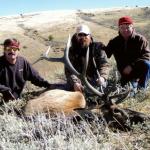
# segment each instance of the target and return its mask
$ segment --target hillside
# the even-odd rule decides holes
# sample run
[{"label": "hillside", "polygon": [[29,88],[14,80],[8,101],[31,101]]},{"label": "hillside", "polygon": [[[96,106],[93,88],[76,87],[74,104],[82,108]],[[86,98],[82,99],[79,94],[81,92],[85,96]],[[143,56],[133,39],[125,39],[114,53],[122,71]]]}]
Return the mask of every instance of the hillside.
[{"label": "hillside", "polygon": [[[21,52],[31,63],[35,63],[33,65],[44,77],[53,82],[56,77],[60,78],[63,74],[63,65],[60,61],[55,59],[54,62],[45,60],[40,60],[36,62],[40,57],[44,53],[50,44],[52,48],[49,54],[49,57],[59,58],[63,56],[63,52],[69,34],[73,34],[78,23],[83,23],[89,25],[92,31],[95,40],[104,42],[105,44],[113,37],[117,34],[117,24],[118,18],[125,15],[129,15],[133,18],[135,22],[135,26],[137,31],[143,34],[150,40],[150,36],[149,32],[150,26],[150,7],[138,8],[126,8],[106,9],[80,10],[72,11],[68,10],[64,11],[54,11],[40,12],[25,14],[20,14],[16,16],[8,16],[0,17],[0,42],[2,43],[5,38],[14,37],[20,40],[22,48]],[[53,39],[52,41],[49,41],[49,37]]]}]

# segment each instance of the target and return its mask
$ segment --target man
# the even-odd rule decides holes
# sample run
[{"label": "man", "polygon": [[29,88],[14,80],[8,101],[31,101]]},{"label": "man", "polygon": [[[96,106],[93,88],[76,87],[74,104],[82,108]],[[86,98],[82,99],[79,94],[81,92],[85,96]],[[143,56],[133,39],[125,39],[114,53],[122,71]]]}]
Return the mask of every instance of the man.
[{"label": "man", "polygon": [[20,44],[18,40],[14,39],[6,39],[4,42],[3,47],[4,45],[4,55],[0,57],[0,93],[2,93],[5,101],[7,101],[11,99],[15,99],[20,98],[22,91],[27,80],[34,84],[34,85],[42,87],[49,88],[51,87],[51,84],[43,79],[38,73],[38,72],[34,70],[27,60],[20,56],[19,57]]},{"label": "man", "polygon": [[[105,86],[109,71],[109,65],[107,61],[105,51],[103,50],[105,46],[100,42],[94,42],[89,28],[87,25],[79,25],[76,30],[76,32],[72,37],[71,42],[71,46],[69,52],[69,58],[72,64],[77,71],[81,73],[83,71],[83,67],[85,62],[85,57],[88,46],[89,48],[89,61],[87,70],[86,74],[87,78],[91,84]],[[70,72],[65,66],[65,72],[68,84],[70,88],[70,90],[83,92],[83,87],[82,83],[78,77]],[[97,72],[98,71],[100,75],[100,77],[98,77]],[[94,66],[94,64],[93,60],[96,62]]]},{"label": "man", "polygon": [[122,86],[123,86],[130,81],[133,86],[133,88],[144,89],[147,87],[148,81],[150,77],[150,51],[148,42],[145,37],[135,32],[135,31],[132,18],[128,16],[124,16],[119,19],[118,24],[119,31],[119,35],[114,38],[115,39],[110,40],[108,44],[106,49],[106,53],[109,59],[113,54],[117,64],[117,67],[121,75],[121,82]]}]

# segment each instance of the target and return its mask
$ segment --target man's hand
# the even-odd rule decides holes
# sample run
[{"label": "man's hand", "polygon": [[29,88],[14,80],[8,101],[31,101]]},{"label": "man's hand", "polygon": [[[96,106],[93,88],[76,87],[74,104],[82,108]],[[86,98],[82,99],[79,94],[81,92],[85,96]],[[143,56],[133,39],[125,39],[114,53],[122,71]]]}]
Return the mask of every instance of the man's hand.
[{"label": "man's hand", "polygon": [[74,91],[78,91],[83,92],[84,86],[83,88],[82,84],[78,83],[74,83]]},{"label": "man's hand", "polygon": [[96,81],[98,85],[100,85],[105,86],[106,84],[106,82],[104,78],[102,77],[101,77],[96,80]]},{"label": "man's hand", "polygon": [[56,88],[55,84],[51,84],[46,88],[50,90],[51,90]]},{"label": "man's hand", "polygon": [[129,75],[131,73],[132,69],[133,68],[129,65],[125,67],[123,71],[124,76],[125,75]]}]

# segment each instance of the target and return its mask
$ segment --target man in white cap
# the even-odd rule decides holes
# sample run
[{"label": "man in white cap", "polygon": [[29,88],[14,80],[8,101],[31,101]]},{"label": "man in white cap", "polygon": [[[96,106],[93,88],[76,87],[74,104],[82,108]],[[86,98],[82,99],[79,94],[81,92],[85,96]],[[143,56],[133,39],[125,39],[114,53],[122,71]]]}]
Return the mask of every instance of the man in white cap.
[{"label": "man in white cap", "polygon": [[[83,67],[85,62],[85,57],[87,50],[88,46],[89,48],[89,60],[88,67],[86,73],[87,78],[90,83],[96,86],[102,85],[102,86],[106,85],[106,81],[108,77],[109,69],[109,64],[108,64],[106,55],[104,50],[105,46],[100,42],[94,42],[92,36],[91,37],[91,32],[88,26],[83,24],[81,25],[80,25],[76,28],[76,32],[72,37],[71,42],[71,46],[69,52],[69,58],[72,64],[77,71],[81,73],[83,71]],[[67,80],[67,82],[70,88],[70,90],[83,92],[83,86],[81,80],[75,75],[66,67],[65,68],[65,72]],[[100,77],[98,77],[97,72],[98,71],[100,75]],[[94,65],[94,61],[96,62]]]}]

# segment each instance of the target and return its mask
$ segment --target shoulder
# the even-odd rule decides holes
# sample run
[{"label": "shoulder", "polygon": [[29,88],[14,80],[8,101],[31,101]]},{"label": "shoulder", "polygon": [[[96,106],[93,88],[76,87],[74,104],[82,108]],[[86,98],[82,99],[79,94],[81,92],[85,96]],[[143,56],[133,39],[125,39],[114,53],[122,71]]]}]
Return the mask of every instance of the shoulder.
[{"label": "shoulder", "polygon": [[0,62],[4,61],[4,55],[2,56],[0,56]]},{"label": "shoulder", "polygon": [[134,33],[132,36],[133,39],[140,41],[147,41],[146,37],[141,34],[137,33]]},{"label": "shoulder", "polygon": [[115,37],[111,39],[110,39],[107,45],[107,48],[105,49],[109,49],[117,46],[115,45],[119,45],[118,44],[123,42],[123,37],[122,37],[119,35]]},{"label": "shoulder", "polygon": [[93,50],[93,55],[98,58],[101,57],[102,58],[103,56],[103,59],[106,55],[105,51],[106,47],[102,42],[93,42],[92,45],[93,45],[92,52]]},{"label": "shoulder", "polygon": [[110,39],[109,42],[110,43],[115,43],[121,40],[122,39],[124,39],[119,35],[115,37]]},{"label": "shoulder", "polygon": [[105,47],[105,45],[101,42],[92,42],[92,47],[94,47],[96,49],[104,49]]},{"label": "shoulder", "polygon": [[0,68],[2,68],[4,66],[5,62],[5,60],[4,55],[2,56],[0,56]]},{"label": "shoulder", "polygon": [[76,33],[72,35],[74,36],[71,37],[71,43],[72,47],[75,47],[77,44],[77,34]]},{"label": "shoulder", "polygon": [[27,59],[21,56],[18,56],[17,60],[18,58],[18,61],[24,62],[28,62]]}]

